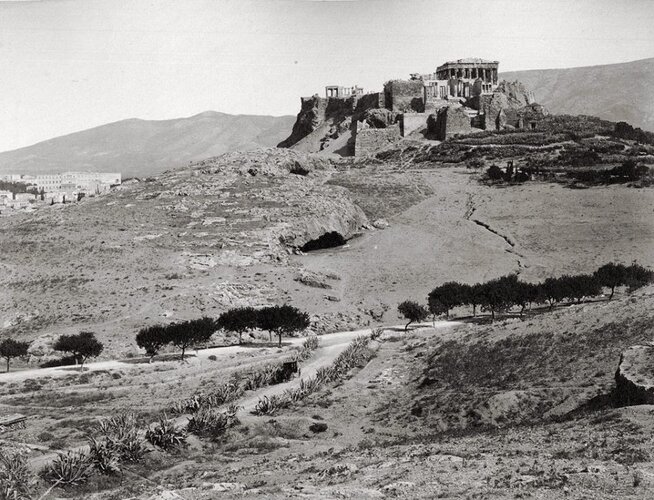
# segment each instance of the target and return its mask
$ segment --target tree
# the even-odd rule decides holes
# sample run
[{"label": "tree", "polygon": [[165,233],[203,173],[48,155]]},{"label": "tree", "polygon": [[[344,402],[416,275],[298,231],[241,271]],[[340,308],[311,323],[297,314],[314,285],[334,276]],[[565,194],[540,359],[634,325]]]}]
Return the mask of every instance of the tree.
[{"label": "tree", "polygon": [[87,359],[100,355],[104,348],[103,344],[96,339],[94,333],[90,332],[81,332],[76,335],[61,335],[53,346],[54,350],[71,353],[76,362],[80,364],[80,370],[83,370],[83,365]]},{"label": "tree", "polygon": [[292,333],[301,331],[309,327],[310,323],[308,314],[294,307],[288,305],[276,306],[278,305],[260,309],[257,313],[257,325],[262,329],[278,335],[280,348],[282,344],[282,335],[289,335]]},{"label": "tree", "polygon": [[481,303],[482,309],[491,312],[491,322],[495,319],[496,313],[504,312],[510,309],[515,302],[515,297],[517,285],[517,275],[508,275],[503,277],[486,282],[482,285],[481,294]]},{"label": "tree", "polygon": [[199,319],[186,321],[179,323],[173,323],[165,327],[166,329],[166,336],[172,344],[181,349],[181,359],[183,362],[186,349],[209,340],[213,334],[217,329],[216,321],[208,317],[204,317]]},{"label": "tree", "polygon": [[428,296],[428,302],[435,301],[440,302],[445,309],[446,317],[449,317],[449,311],[454,307],[456,307],[466,303],[469,293],[469,286],[456,282],[447,282],[433,289]]},{"label": "tree", "polygon": [[10,360],[13,358],[26,356],[28,352],[29,344],[28,342],[22,342],[9,338],[0,343],[0,357],[6,358],[6,371],[9,372]]},{"label": "tree", "polygon": [[602,266],[594,272],[593,276],[594,276],[601,286],[612,289],[608,300],[611,300],[614,294],[615,288],[625,284],[628,277],[627,267],[621,264],[609,263]]},{"label": "tree", "polygon": [[543,295],[549,303],[549,309],[552,310],[555,304],[561,301],[567,297],[567,291],[564,282],[561,278],[548,278],[542,283],[541,287]]},{"label": "tree", "polygon": [[421,321],[425,319],[429,316],[429,311],[425,307],[421,305],[416,302],[410,301],[404,301],[398,305],[398,311],[404,318],[410,320],[405,326],[405,331],[408,331],[408,327],[411,323]]},{"label": "tree", "polygon": [[576,275],[568,277],[568,298],[577,302],[580,303],[584,297],[589,297],[596,296],[601,294],[601,287],[597,279],[591,275]]},{"label": "tree", "polygon": [[437,297],[428,296],[428,310],[432,315],[432,319],[435,327],[435,321],[437,316],[447,312],[447,308]]},{"label": "tree", "polygon": [[644,267],[637,264],[632,264],[626,268],[626,275],[625,284],[629,287],[629,291],[633,291],[650,283],[654,282],[654,272]]},{"label": "tree", "polygon": [[231,309],[221,314],[217,321],[217,327],[224,330],[238,333],[240,345],[242,341],[242,334],[250,330],[257,328],[258,324],[258,311],[251,307],[243,307]]},{"label": "tree", "polygon": [[476,307],[482,304],[482,297],[483,285],[479,283],[475,283],[477,284],[470,286],[467,294],[465,304],[472,306],[473,317],[477,316],[476,315]]},{"label": "tree", "polygon": [[145,349],[146,353],[150,358],[148,363],[152,363],[154,356],[158,354],[159,351],[162,347],[170,342],[170,338],[168,336],[168,332],[166,327],[159,325],[155,325],[153,326],[144,328],[139,331],[136,336],[136,340],[138,347]]}]

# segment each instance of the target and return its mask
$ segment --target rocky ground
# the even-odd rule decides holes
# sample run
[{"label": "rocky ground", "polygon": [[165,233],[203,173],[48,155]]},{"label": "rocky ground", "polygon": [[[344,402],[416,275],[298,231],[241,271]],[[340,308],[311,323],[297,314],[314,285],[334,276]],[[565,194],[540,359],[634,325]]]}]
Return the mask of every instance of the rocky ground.
[{"label": "rocky ground", "polygon": [[[610,396],[616,387],[614,377],[622,352],[632,345],[651,341],[654,287],[629,295],[621,293],[612,300],[558,307],[553,311],[531,311],[525,318],[509,317],[490,324],[486,318],[435,330],[424,326],[408,333],[390,328],[371,347],[372,358],[355,369],[345,382],[329,385],[304,401],[270,416],[242,415],[240,423],[216,442],[194,439],[186,449],[170,454],[152,451],[144,463],[127,466],[122,478],[98,476],[84,486],[54,490],[55,497],[97,499],[161,499],[266,498],[649,498],[654,490],[654,464],[651,457],[654,406],[648,405],[619,407]],[[98,412],[97,402],[86,401],[78,405],[79,416]],[[58,390],[75,395],[79,381],[71,380],[71,387]],[[11,438],[22,440],[29,430],[15,431]],[[133,387],[130,398],[150,391]],[[184,384],[190,387],[201,380],[196,379]]]},{"label": "rocky ground", "polygon": [[[125,185],[114,192],[70,206],[53,206],[33,213],[0,218],[0,316],[4,333],[33,341],[31,365],[52,357],[48,346],[58,334],[92,330],[106,343],[104,358],[135,355],[134,334],[144,325],[218,314],[229,307],[287,302],[311,312],[315,332],[334,331],[396,321],[395,304],[408,298],[422,300],[435,285],[447,280],[477,282],[515,271],[528,280],[570,272],[590,271],[611,260],[653,265],[654,233],[650,222],[653,190],[616,186],[572,190],[564,185],[538,182],[496,188],[479,182],[479,171],[464,168],[464,164],[416,163],[404,157],[385,159],[336,159],[284,150],[266,150],[244,154],[228,154],[137,183]],[[307,252],[299,250],[326,234],[348,240],[344,246]]]}]

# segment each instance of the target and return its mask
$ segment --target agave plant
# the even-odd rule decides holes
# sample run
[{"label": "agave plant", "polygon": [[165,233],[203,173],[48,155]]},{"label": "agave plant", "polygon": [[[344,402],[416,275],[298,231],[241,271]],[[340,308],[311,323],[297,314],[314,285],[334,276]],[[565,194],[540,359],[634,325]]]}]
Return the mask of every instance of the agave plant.
[{"label": "agave plant", "polygon": [[89,440],[89,455],[93,465],[97,469],[103,474],[114,474],[120,472],[118,452],[112,443],[105,438],[100,440],[90,437]]},{"label": "agave plant", "polygon": [[46,468],[45,475],[46,479],[53,483],[64,485],[78,485],[86,482],[91,474],[93,467],[93,463],[89,454],[83,452],[69,451],[65,453],[59,453],[57,458]]},{"label": "agave plant", "polygon": [[0,451],[0,500],[28,500],[31,498],[29,494],[32,487],[32,477],[25,456],[20,454],[10,454]]},{"label": "agave plant", "polygon": [[252,413],[256,415],[270,415],[274,414],[277,410],[287,406],[290,401],[282,396],[276,395],[269,396],[263,396],[257,403]]},{"label": "agave plant", "polygon": [[150,443],[163,449],[168,450],[182,446],[186,441],[186,431],[177,425],[164,414],[160,419],[158,423],[150,427],[146,432],[146,438]]},{"label": "agave plant", "polygon": [[187,427],[188,432],[200,435],[210,436],[214,438],[218,437],[224,433],[228,428],[237,424],[238,422],[236,415],[238,408],[231,405],[226,412],[220,412],[213,409],[208,409],[202,408],[190,418]]},{"label": "agave plant", "polygon": [[105,438],[109,445],[116,450],[121,460],[132,462],[136,462],[142,459],[146,452],[143,441],[139,435],[139,429],[135,413],[122,413],[115,417],[104,419],[99,423],[99,432]]}]

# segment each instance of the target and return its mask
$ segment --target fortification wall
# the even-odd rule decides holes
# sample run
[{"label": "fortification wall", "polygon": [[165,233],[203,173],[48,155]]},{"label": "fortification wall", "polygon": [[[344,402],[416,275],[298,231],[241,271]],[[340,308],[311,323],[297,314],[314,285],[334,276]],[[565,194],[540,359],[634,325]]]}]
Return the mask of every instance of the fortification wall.
[{"label": "fortification wall", "polygon": [[355,142],[354,153],[357,157],[370,155],[398,141],[401,137],[399,125],[395,125],[385,128],[363,128],[357,131],[355,137]]},{"label": "fortification wall", "polygon": [[431,114],[428,119],[428,132],[439,140],[444,140],[457,134],[468,134],[473,131],[470,118],[466,114],[461,107],[443,107],[435,114]]},{"label": "fortification wall", "polygon": [[428,114],[424,113],[403,113],[401,121],[401,126],[402,136],[405,137],[411,133],[427,126],[427,122]]},{"label": "fortification wall", "polygon": [[401,112],[424,112],[424,83],[420,80],[392,80],[385,83],[384,87],[385,103],[386,107],[392,111]]}]

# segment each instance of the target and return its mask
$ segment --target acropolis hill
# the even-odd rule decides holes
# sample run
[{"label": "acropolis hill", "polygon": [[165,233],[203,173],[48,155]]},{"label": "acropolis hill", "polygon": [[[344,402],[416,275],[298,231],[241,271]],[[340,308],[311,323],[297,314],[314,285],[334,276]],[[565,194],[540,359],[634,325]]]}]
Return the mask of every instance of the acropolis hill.
[{"label": "acropolis hill", "polygon": [[413,73],[408,80],[390,80],[385,83],[381,92],[366,92],[358,86],[347,87],[332,85],[325,87],[325,98],[316,95],[301,99],[301,109],[291,135],[278,145],[309,152],[326,151],[348,156],[364,156],[419,131],[427,139],[442,140],[457,134],[469,134],[482,130],[526,129],[536,130],[540,121],[549,113],[546,109],[535,102],[533,93],[519,82],[498,81],[499,62],[475,58],[468,58],[446,62],[427,74]]}]

